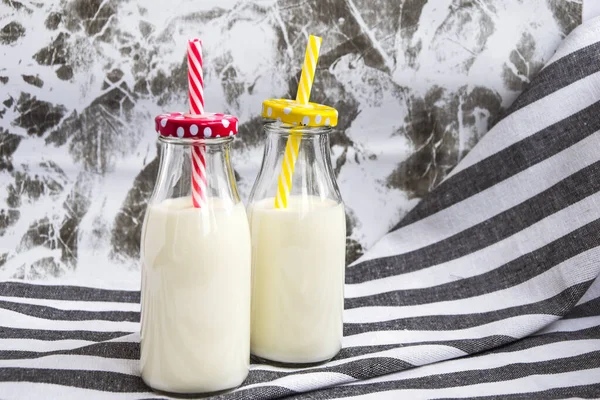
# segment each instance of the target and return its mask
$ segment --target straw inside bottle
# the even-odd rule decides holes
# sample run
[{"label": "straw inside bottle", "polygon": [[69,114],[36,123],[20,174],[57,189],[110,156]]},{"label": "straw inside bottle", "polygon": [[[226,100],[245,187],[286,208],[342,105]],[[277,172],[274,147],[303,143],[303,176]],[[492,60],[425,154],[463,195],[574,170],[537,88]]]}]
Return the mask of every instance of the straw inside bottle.
[{"label": "straw inside bottle", "polygon": [[[282,169],[278,179],[278,186],[275,201],[275,209],[287,208],[288,204],[288,200],[292,186],[292,179],[295,168],[295,164],[298,157],[301,141],[300,127],[292,129],[286,145]],[[310,35],[305,53],[305,57],[297,92],[296,101],[301,104],[305,105],[309,103],[310,95],[314,78],[322,41],[321,37]]]},{"label": "straw inside bottle", "polygon": [[[199,39],[195,38],[188,41],[188,50],[187,54],[188,64],[188,77],[190,114],[200,115],[204,113],[204,98],[203,94],[204,88],[203,74],[202,43]],[[191,187],[193,208],[201,208],[206,206],[207,198],[206,159],[206,146],[203,144],[191,145],[192,178]]]}]

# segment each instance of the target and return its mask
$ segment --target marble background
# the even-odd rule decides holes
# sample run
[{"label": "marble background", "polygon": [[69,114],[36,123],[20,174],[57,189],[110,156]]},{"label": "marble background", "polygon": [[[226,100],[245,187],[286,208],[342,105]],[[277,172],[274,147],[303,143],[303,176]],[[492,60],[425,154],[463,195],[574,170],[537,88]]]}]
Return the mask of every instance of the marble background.
[{"label": "marble background", "polygon": [[583,5],[582,15],[583,21],[586,21],[595,17],[600,16],[600,1],[596,0],[584,0],[582,7]]},{"label": "marble background", "polygon": [[340,110],[341,122],[331,141],[335,171],[348,211],[348,262],[355,260],[434,187],[478,141],[548,59],[562,39],[581,22],[581,0],[259,0],[251,1],[217,0],[142,1],[117,0],[1,0],[0,9],[0,279],[61,280],[101,286],[136,286],[138,281],[138,249],[142,219],[157,170],[156,145],[152,117],[162,111],[186,109],[185,41],[197,35],[205,42],[206,111],[229,112],[241,118],[240,134],[235,146],[234,163],[243,197],[247,198],[262,156],[261,101],[269,97],[294,97],[307,36],[312,33],[324,37],[312,100],[334,106]]}]

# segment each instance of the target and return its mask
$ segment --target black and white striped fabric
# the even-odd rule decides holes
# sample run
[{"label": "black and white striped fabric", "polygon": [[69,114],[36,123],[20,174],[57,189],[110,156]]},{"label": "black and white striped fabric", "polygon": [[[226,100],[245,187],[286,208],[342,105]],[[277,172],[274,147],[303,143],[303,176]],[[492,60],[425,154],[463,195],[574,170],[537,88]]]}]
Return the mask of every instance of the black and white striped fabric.
[{"label": "black and white striped fabric", "polygon": [[[571,34],[535,80],[452,174],[362,259],[347,269],[344,349],[327,365],[297,370],[254,364],[244,387],[219,397],[224,399],[293,398],[324,399],[350,397],[364,399],[437,398],[529,398],[600,397],[600,279],[594,282],[600,272],[600,19],[592,20]],[[0,399],[60,398],[65,399],[116,399],[165,398],[149,391],[138,376],[138,345],[139,292],[115,291],[69,286],[48,286],[5,281],[0,284]]]}]

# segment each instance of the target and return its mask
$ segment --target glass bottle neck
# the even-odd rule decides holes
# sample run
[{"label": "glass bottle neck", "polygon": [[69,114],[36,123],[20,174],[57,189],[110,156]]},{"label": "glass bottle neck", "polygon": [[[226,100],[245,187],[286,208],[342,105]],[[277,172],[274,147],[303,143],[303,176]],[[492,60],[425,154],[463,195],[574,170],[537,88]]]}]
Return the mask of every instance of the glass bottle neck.
[{"label": "glass bottle neck", "polygon": [[[330,142],[329,135],[332,129],[328,127],[291,127],[279,124],[274,122],[265,124],[265,132],[267,136],[267,146],[264,151],[268,152],[275,149],[274,144],[288,143],[290,137],[294,136],[299,139],[300,147],[297,152],[304,151],[310,159],[322,157],[323,161],[331,163],[330,158]],[[265,153],[265,157],[270,154]]]},{"label": "glass bottle neck", "polygon": [[191,196],[192,190],[193,168],[193,151],[201,152],[205,161],[206,191],[205,195],[209,202],[213,202],[237,204],[240,200],[230,159],[230,151],[233,138],[206,139],[181,139],[160,137],[159,141],[161,158],[158,176],[152,201],[158,202],[171,198],[177,198]]},{"label": "glass bottle neck", "polygon": [[313,202],[332,201],[337,204],[342,202],[336,181],[331,159],[330,138],[331,128],[325,127],[286,127],[276,123],[265,124],[266,142],[262,166],[250,197],[250,203],[272,198],[284,187],[291,200],[305,204]]}]

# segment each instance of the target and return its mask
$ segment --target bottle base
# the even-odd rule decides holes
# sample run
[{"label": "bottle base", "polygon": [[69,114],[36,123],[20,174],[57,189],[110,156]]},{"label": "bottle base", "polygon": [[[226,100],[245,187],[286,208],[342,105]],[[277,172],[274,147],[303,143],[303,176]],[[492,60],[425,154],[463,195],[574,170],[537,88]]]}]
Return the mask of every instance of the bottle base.
[{"label": "bottle base", "polygon": [[209,392],[174,392],[167,390],[159,389],[151,385],[143,379],[145,385],[149,387],[155,393],[175,398],[184,399],[206,398],[214,396],[228,393],[240,387],[243,382],[238,385],[228,388],[220,390]]},{"label": "bottle base", "polygon": [[337,354],[333,356],[326,359],[320,361],[308,362],[297,363],[293,362],[284,362],[272,360],[267,358],[251,354],[251,362],[256,363],[268,364],[269,365],[286,368],[304,368],[322,365],[332,360]]},{"label": "bottle base", "polygon": [[190,393],[186,393],[172,392],[158,389],[154,388],[147,384],[146,384],[152,391],[158,394],[181,399],[186,399],[207,398],[219,395],[228,393],[238,388],[239,386],[234,387],[217,391],[210,392]]}]

